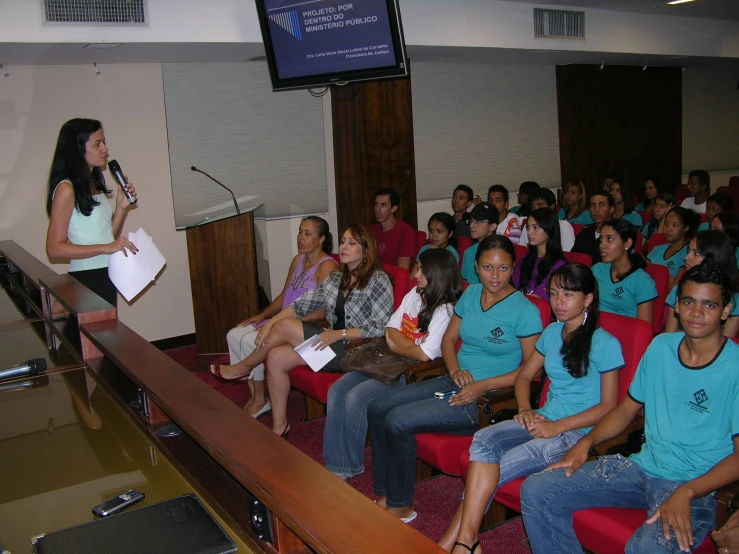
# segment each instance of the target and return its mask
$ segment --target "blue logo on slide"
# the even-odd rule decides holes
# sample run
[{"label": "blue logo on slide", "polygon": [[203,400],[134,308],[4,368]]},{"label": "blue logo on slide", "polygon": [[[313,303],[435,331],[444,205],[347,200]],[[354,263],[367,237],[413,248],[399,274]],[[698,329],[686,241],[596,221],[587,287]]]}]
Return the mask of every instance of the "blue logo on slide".
[{"label": "blue logo on slide", "polygon": [[302,36],[297,10],[293,10],[291,11],[283,12],[278,14],[270,15],[269,19],[296,38],[302,42]]}]

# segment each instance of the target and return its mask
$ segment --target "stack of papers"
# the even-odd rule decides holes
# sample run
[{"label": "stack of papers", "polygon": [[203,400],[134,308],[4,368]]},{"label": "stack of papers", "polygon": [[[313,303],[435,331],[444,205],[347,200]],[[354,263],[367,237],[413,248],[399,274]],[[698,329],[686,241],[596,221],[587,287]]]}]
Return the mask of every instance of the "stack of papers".
[{"label": "stack of papers", "polygon": [[326,347],[322,350],[317,350],[311,346],[317,339],[318,335],[314,335],[299,345],[294,348],[294,350],[306,363],[314,372],[318,372],[332,359],[336,357],[335,353],[330,347]]},{"label": "stack of papers", "polygon": [[140,227],[135,233],[129,233],[128,238],[136,247],[139,251],[134,255],[119,251],[110,256],[108,271],[110,279],[125,299],[129,302],[145,289],[150,283],[154,281],[165,265],[166,261],[158,249],[154,244],[152,238]]}]

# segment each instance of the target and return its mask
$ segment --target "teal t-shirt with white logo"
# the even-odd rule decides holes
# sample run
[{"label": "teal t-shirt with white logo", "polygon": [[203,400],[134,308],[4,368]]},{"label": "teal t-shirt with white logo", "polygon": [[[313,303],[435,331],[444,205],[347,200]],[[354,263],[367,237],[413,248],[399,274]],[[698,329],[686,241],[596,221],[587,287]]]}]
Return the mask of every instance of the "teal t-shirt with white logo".
[{"label": "teal t-shirt with white logo", "polygon": [[650,476],[685,483],[704,474],[733,452],[733,440],[739,432],[739,346],[727,338],[714,359],[704,367],[690,367],[683,365],[677,350],[685,337],[684,333],[664,333],[655,337],[641,360],[634,379],[629,389],[629,396],[635,401],[644,405],[646,441],[639,452],[629,458]]},{"label": "teal t-shirt with white logo", "polygon": [[682,266],[684,266],[686,256],[689,248],[686,245],[670,257],[665,259],[666,252],[670,245],[668,244],[664,244],[654,247],[647,257],[650,262],[660,265],[666,266],[671,276],[675,277]]},{"label": "teal t-shirt with white logo", "polygon": [[658,295],[655,283],[651,276],[642,269],[638,269],[623,279],[617,282],[612,281],[611,270],[612,264],[601,262],[593,266],[592,271],[598,282],[600,301],[600,311],[633,317],[637,317],[638,311],[638,305],[656,299]]},{"label": "teal t-shirt with white logo", "polygon": [[539,310],[517,290],[484,312],[481,305],[482,284],[469,286],[455,306],[455,314],[461,318],[460,329],[461,346],[457,358],[461,369],[469,371],[475,381],[506,374],[520,366],[523,354],[519,339],[542,333],[542,324]]}]

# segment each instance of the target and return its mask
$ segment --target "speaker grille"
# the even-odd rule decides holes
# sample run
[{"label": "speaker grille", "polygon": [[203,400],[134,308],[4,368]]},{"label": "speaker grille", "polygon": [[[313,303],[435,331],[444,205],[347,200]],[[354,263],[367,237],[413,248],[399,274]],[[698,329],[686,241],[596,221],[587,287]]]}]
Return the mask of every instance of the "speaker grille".
[{"label": "speaker grille", "polygon": [[584,22],[584,12],[557,10],[534,8],[534,15],[535,37],[540,38],[566,38],[585,39]]},{"label": "speaker grille", "polygon": [[76,23],[133,24],[145,24],[145,0],[41,0],[46,23]]}]

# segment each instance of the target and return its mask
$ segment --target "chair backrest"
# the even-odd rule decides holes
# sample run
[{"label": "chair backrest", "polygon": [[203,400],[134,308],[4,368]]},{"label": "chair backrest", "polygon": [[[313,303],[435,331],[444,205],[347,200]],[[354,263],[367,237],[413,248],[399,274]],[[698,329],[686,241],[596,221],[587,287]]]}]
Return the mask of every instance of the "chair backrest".
[{"label": "chair backrest", "polygon": [[675,205],[678,206],[688,197],[688,189],[687,184],[680,184],[676,186],[673,196],[675,200]]},{"label": "chair backrest", "polygon": [[653,214],[651,211],[645,210],[635,210],[641,217],[643,224],[645,224],[652,220]]},{"label": "chair backrest", "polygon": [[426,244],[427,240],[427,232],[418,230],[416,238],[416,245],[414,261],[420,251],[420,249]]},{"label": "chair backrest", "polygon": [[648,241],[647,248],[647,253],[651,252],[655,247],[667,243],[665,236],[661,233],[655,233],[650,236]]},{"label": "chair backrest", "polygon": [[472,244],[472,239],[468,237],[464,237],[460,236],[461,237],[456,237],[457,248],[456,248],[459,255],[460,269],[463,259],[464,253]]},{"label": "chair backrest", "polygon": [[666,311],[665,306],[666,297],[669,293],[669,289],[670,274],[667,267],[659,264],[647,263],[645,271],[651,276],[655,283],[657,289],[658,295],[654,302],[653,321],[653,333],[657,334],[664,331]]},{"label": "chair backrest", "polygon": [[586,254],[575,252],[563,252],[564,257],[568,263],[580,263],[585,265],[592,268],[592,260],[590,256]]},{"label": "chair backrest", "polygon": [[539,310],[542,323],[542,328],[546,328],[551,320],[551,308],[549,302],[539,297],[526,294],[525,297],[536,306]]},{"label": "chair backrest", "polygon": [[641,231],[642,230],[637,230],[636,241],[635,239],[634,250],[637,252],[641,252],[644,245],[644,237]]},{"label": "chair backrest", "polygon": [[625,398],[641,358],[652,340],[652,332],[649,326],[645,321],[617,314],[600,312],[600,326],[606,331],[618,339],[622,349],[625,365],[620,374],[620,387],[619,402]]},{"label": "chair backrest", "polygon": [[409,271],[403,268],[389,264],[382,264],[383,268],[390,278],[393,288],[393,310],[397,310],[401,303],[404,297],[410,291],[410,278]]},{"label": "chair backrest", "polygon": [[575,237],[583,230],[585,226],[581,224],[573,223],[571,223],[574,233]]},{"label": "chair backrest", "polygon": [[739,177],[732,177],[732,179],[737,179],[735,185],[725,186],[719,187],[716,191],[716,193],[723,193],[728,195],[732,198],[733,202],[733,213],[739,213]]},{"label": "chair backrest", "polygon": [[341,264],[340,258],[339,254],[335,253],[330,253],[330,256],[338,263],[336,264]]},{"label": "chair backrest", "polygon": [[526,256],[528,252],[528,248],[525,246],[516,244],[514,247],[516,259],[517,264],[518,263]]},{"label": "chair backrest", "polygon": [[[729,179],[729,184],[727,185],[731,188],[738,188],[739,190],[739,176],[733,176]],[[739,209],[736,205],[735,203],[735,209]]]}]

